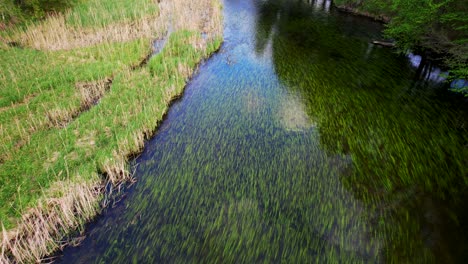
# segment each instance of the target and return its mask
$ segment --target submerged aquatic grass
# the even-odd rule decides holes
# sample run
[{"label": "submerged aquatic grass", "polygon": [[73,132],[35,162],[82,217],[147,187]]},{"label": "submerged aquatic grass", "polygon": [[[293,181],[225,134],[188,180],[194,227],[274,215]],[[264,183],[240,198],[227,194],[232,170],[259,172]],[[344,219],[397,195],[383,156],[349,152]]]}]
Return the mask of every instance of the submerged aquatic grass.
[{"label": "submerged aquatic grass", "polygon": [[[182,100],[173,105],[155,138],[151,140],[135,163],[138,181],[125,200],[94,225],[89,238],[79,248],[67,250],[61,262],[125,262],[131,256],[134,262],[189,263],[209,262],[238,263],[276,262],[295,263],[361,263],[374,262],[407,263],[456,262],[463,257],[467,241],[460,224],[466,217],[463,197],[466,184],[467,137],[465,126],[467,120],[466,107],[447,93],[441,84],[415,78],[416,74],[406,59],[379,47],[369,47],[370,40],[379,35],[372,22],[324,13],[300,1],[279,1],[226,1],[226,41],[221,51],[208,61],[190,84]],[[166,68],[163,58],[157,56],[149,62],[152,72]]]},{"label": "submerged aquatic grass", "polygon": [[[102,185],[103,180],[118,184],[131,178],[127,162],[129,156],[141,150],[144,140],[152,134],[166,111],[171,100],[182,93],[184,86],[198,63],[216,50],[222,41],[219,34],[221,25],[220,3],[216,1],[163,1],[158,6],[155,2],[141,1],[153,6],[144,10],[157,28],[140,28],[146,25],[139,22],[140,15],[127,13],[117,14],[122,6],[130,3],[120,1],[115,4],[102,6],[109,16],[109,20],[99,21],[99,16],[83,18],[81,24],[62,20],[66,15],[57,15],[8,38],[19,38],[24,48],[2,47],[0,67],[0,143],[2,152],[0,156],[0,217],[3,228],[0,262],[37,262],[64,244],[62,237],[72,230],[80,227],[99,212],[98,202],[104,189]],[[121,39],[103,39],[88,41],[86,32],[106,32],[117,23],[124,23],[130,31],[109,32],[124,34]],[[166,32],[159,30],[171,26],[171,30],[164,49],[152,59],[148,65],[144,64],[151,53],[151,38],[161,38]],[[58,33],[61,29],[86,33],[70,42],[66,34],[58,43],[54,42],[54,28]],[[86,7],[81,5],[69,14],[84,14]],[[37,50],[30,48],[36,40],[43,40]],[[24,36],[32,36],[33,43],[23,39]],[[92,6],[99,1],[87,1]],[[164,63],[164,67],[158,67],[158,63]],[[190,11],[192,16],[185,16]]]}]

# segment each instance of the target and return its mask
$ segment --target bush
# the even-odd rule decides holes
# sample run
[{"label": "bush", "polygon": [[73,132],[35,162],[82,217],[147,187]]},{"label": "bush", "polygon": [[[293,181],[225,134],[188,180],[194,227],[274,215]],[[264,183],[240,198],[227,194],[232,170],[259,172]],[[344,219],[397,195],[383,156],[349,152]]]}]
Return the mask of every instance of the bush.
[{"label": "bush", "polygon": [[444,62],[450,69],[449,80],[460,79],[468,79],[468,16],[466,15],[468,11],[468,7],[464,1],[452,0],[370,0],[366,1],[360,0],[335,0],[335,4],[349,6],[361,11],[364,11],[379,15],[380,14],[388,15],[392,18],[385,30],[385,34],[387,38],[394,39],[397,43],[399,48],[404,52],[409,49],[417,49],[423,51],[433,52],[444,56]]},{"label": "bush", "polygon": [[34,20],[43,18],[47,14],[57,12],[61,12],[72,6],[80,0],[2,0],[0,6],[0,10],[1,24],[5,25],[12,24],[16,24],[20,22],[24,22],[30,20]]},{"label": "bush", "polygon": [[0,30],[2,30],[4,26],[13,22],[14,23],[19,20],[23,19],[22,15],[17,5],[15,5],[13,0],[2,0],[4,1],[0,1]]}]

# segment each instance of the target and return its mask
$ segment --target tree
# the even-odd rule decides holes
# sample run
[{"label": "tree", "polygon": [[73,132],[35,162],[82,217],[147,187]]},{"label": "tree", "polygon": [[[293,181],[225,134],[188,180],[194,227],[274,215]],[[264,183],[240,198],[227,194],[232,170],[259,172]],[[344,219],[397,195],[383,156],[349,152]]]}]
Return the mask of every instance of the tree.
[{"label": "tree", "polygon": [[0,30],[2,25],[15,24],[22,21],[29,20],[39,19],[44,18],[46,14],[57,12],[61,12],[72,6],[80,0],[2,0],[0,4]]},{"label": "tree", "polygon": [[385,15],[391,17],[391,21],[387,26],[385,30],[385,35],[389,38],[394,39],[401,51],[404,52],[417,49],[423,53],[423,55],[436,54],[443,57],[443,60],[450,70],[449,80],[458,79],[468,79],[468,0],[371,0],[367,1],[357,0],[336,0],[335,3],[339,5],[343,4],[365,12],[369,12],[376,15]]}]

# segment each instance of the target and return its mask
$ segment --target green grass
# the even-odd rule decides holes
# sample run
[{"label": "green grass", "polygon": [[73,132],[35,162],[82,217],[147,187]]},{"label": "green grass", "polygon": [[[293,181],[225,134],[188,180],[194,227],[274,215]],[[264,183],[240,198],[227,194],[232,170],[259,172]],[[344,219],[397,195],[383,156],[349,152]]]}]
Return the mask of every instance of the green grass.
[{"label": "green grass", "polygon": [[[80,170],[80,176],[92,175],[97,170],[102,172],[107,161],[118,154],[126,156],[139,150],[141,142],[135,145],[135,139],[150,135],[165,112],[169,101],[165,92],[169,87],[176,87],[169,96],[175,96],[181,92],[185,84],[186,76],[178,72],[178,66],[182,63],[192,68],[219,45],[219,40],[209,46],[206,52],[198,52],[189,44],[189,38],[196,32],[179,32],[172,35],[164,51],[150,61],[150,67],[129,71],[127,66],[137,64],[148,51],[148,41],[142,40],[126,43],[121,43],[71,51],[45,54],[35,51],[12,49],[2,51],[5,56],[20,58],[12,69],[18,69],[18,73],[21,77],[15,76],[19,83],[8,86],[4,83],[3,106],[15,102],[31,94],[39,94],[26,105],[14,107],[1,113],[3,152],[15,154],[5,157],[4,163],[0,165],[0,214],[6,228],[14,227],[14,219],[20,216],[26,208],[34,205],[41,194],[52,182],[76,176]],[[33,126],[51,108],[79,108],[79,101],[74,84],[79,80],[95,80],[115,75],[111,90],[99,103],[89,111],[82,114],[64,129],[47,126],[47,120],[43,121],[44,125],[36,127],[33,133],[28,133],[29,126]],[[15,151],[18,140],[27,140],[27,144]],[[77,63],[64,64],[59,58],[66,61],[77,59]],[[31,87],[25,91],[13,89],[15,85],[19,87]],[[84,63],[80,63],[82,58],[76,54],[86,54]],[[27,58],[37,57],[36,64]],[[31,76],[39,76],[39,78],[31,80]],[[8,72],[7,68],[3,68],[1,72]],[[51,68],[51,62],[58,66]],[[35,71],[27,71],[28,66]],[[91,58],[91,63],[85,60]],[[41,55],[33,56],[36,52]]]},{"label": "green grass", "polygon": [[139,0],[133,1],[119,0],[115,1],[111,0],[87,0],[89,1],[84,1],[75,6],[71,12],[67,14],[66,21],[68,25],[79,27],[103,27],[118,22],[126,22],[139,19],[146,16],[155,16],[158,12],[158,7],[154,4],[155,0]]},{"label": "green grass", "polygon": [[71,51],[45,52],[26,49],[8,49],[0,50],[0,55],[3,59],[0,63],[0,108],[1,106],[0,118],[2,125],[0,129],[1,161],[10,158],[14,153],[15,147],[28,141],[31,135],[40,131],[46,130],[53,124],[46,115],[54,110],[66,112],[70,114],[78,112],[82,104],[79,90],[75,87],[78,82],[91,82],[110,77],[131,65],[137,65],[150,51],[149,40],[141,39],[133,42],[104,44],[94,47],[77,49]]},{"label": "green grass", "polygon": [[[166,15],[157,16],[160,10],[155,1],[83,1],[63,15],[57,15],[27,26],[22,25],[1,33],[0,41],[0,164],[0,214],[1,224],[10,235],[18,231],[19,239],[9,235],[2,239],[0,262],[11,261],[24,262],[35,261],[59,247],[58,240],[96,213],[98,195],[96,190],[105,190],[97,183],[108,181],[117,184],[130,179],[127,161],[129,156],[141,150],[145,139],[150,137],[165,113],[171,100],[182,93],[184,86],[198,62],[207,57],[219,47],[220,17],[218,2],[202,1],[187,5],[183,1],[173,2],[162,11]],[[160,38],[161,30],[169,24],[167,15],[171,16],[176,25],[163,50],[146,64],[142,64],[152,52],[152,38]],[[210,22],[214,23],[208,32],[209,39],[203,39],[200,26],[194,29],[192,19],[197,22],[210,5],[215,5]],[[18,41],[22,47],[14,48],[7,45],[7,41]],[[188,8],[195,14],[189,19],[180,15],[186,13]],[[120,34],[115,40],[108,35]],[[40,42],[36,49],[29,48]]]},{"label": "green grass", "polygon": [[[239,40],[227,34],[230,49],[215,57],[192,83],[186,97],[174,107],[158,136],[148,145],[138,162],[136,177],[139,181],[121,206],[113,209],[97,227],[85,245],[69,258],[92,259],[99,263],[124,262],[131,254],[137,261],[189,263],[205,262],[242,263],[356,263],[377,262],[400,263],[436,263],[452,257],[458,258],[467,241],[460,232],[464,215],[464,193],[467,183],[466,109],[443,99],[442,86],[414,81],[414,71],[406,59],[392,54],[390,50],[376,47],[368,53],[369,39],[361,35],[370,28],[360,23],[352,24],[332,15],[324,18],[296,2],[281,13],[260,9],[254,31],[239,12],[231,11],[227,25],[235,25],[242,32],[232,31]],[[284,122],[284,110],[291,109],[293,104],[301,106],[293,109],[305,112],[311,123],[298,128]],[[164,60],[159,57],[150,62],[150,70],[165,69]],[[252,56],[254,45],[246,40],[256,36],[257,56]],[[271,52],[271,57],[261,57]]]},{"label": "green grass", "polygon": [[[29,208],[36,206],[39,198],[43,197],[54,182],[69,179],[77,181],[95,178],[96,172],[119,173],[124,169],[127,156],[142,148],[143,139],[151,134],[164,114],[171,98],[181,93],[191,70],[180,71],[182,65],[192,69],[202,58],[207,56],[221,44],[219,39],[209,42],[206,49],[196,50],[191,44],[191,38],[201,39],[200,33],[181,31],[173,34],[163,51],[150,61],[149,67],[135,68],[151,51],[151,39],[140,39],[123,43],[106,43],[65,51],[42,51],[25,48],[13,48],[2,45],[0,51],[0,148],[0,220],[7,229],[15,227],[20,216]],[[152,0],[130,1],[93,1],[82,2],[67,14],[66,23],[81,28],[107,26],[114,23],[129,22],[139,19],[143,16],[152,16],[158,14],[158,8]],[[90,111],[85,111],[83,99],[78,88],[80,84],[91,84],[112,78],[112,85],[97,105],[91,105]]]},{"label": "green grass", "polygon": [[[53,2],[48,8],[42,2],[42,7],[46,10],[62,11],[66,13],[66,20],[68,25],[79,27],[101,27],[116,23],[126,22],[139,19],[146,16],[154,16],[158,14],[158,7],[153,0],[137,0],[133,1],[121,0],[114,1],[110,0],[79,0],[75,1],[70,1],[64,6]],[[0,5],[0,26],[2,25],[9,28],[11,23],[20,23],[15,26],[27,23],[36,23],[38,18],[44,17],[45,13],[44,10],[28,10],[30,9],[23,10],[11,0],[4,0]],[[66,8],[71,6],[72,8],[67,10]]]},{"label": "green grass", "polygon": [[[106,44],[95,47],[62,52],[43,52],[30,50],[14,49],[0,50],[1,57],[7,59],[1,61],[1,68],[2,78],[0,94],[1,98],[0,105],[5,109],[0,113],[1,127],[1,156],[3,163],[0,168],[1,181],[0,194],[1,207],[0,212],[2,220],[14,213],[17,217],[25,207],[31,206],[31,199],[41,193],[41,187],[46,188],[55,177],[45,173],[42,178],[38,173],[56,151],[56,147],[64,146],[66,139],[57,141],[55,135],[61,135],[62,129],[54,127],[47,115],[53,110],[62,111],[70,114],[79,112],[81,105],[81,100],[79,92],[75,86],[77,82],[101,80],[106,77],[111,77],[132,65],[137,65],[146,55],[150,49],[148,40],[140,40],[127,43]],[[21,104],[25,98],[29,98],[27,103]],[[11,223],[7,222],[5,226],[9,227]],[[17,198],[17,202],[11,202]]]}]

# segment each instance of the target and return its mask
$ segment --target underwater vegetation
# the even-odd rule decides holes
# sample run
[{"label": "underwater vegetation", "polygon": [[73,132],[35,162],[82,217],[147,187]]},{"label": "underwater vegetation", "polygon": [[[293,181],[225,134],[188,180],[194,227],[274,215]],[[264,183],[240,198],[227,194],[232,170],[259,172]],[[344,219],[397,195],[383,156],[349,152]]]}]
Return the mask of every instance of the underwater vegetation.
[{"label": "underwater vegetation", "polygon": [[448,93],[443,83],[420,79],[408,59],[389,50],[372,45],[370,40],[380,35],[381,26],[369,20],[324,11],[302,1],[227,1],[225,5],[225,41],[220,51],[203,65],[187,87],[184,96],[173,105],[154,138],[147,143],[144,151],[134,162],[136,183],[121,202],[90,226],[90,234],[80,247],[65,249],[61,262],[120,262],[129,260],[168,263],[278,263],[387,263],[455,263],[465,258],[467,241],[463,231],[467,221],[463,206],[466,200],[468,144],[466,129],[467,114],[463,96]]},{"label": "underwater vegetation", "polygon": [[[151,136],[169,107],[170,102],[181,94],[185,85],[201,61],[217,50],[221,43],[222,19],[220,1],[105,1],[91,0],[82,2],[68,11],[51,15],[37,22],[0,33],[0,221],[1,229],[0,263],[25,263],[40,262],[44,257],[65,246],[71,236],[84,231],[84,225],[96,216],[107,202],[103,194],[108,189],[120,189],[121,185],[133,180],[128,163],[129,157],[141,151],[145,140]],[[152,51],[152,42],[164,39],[165,46]]]}]

